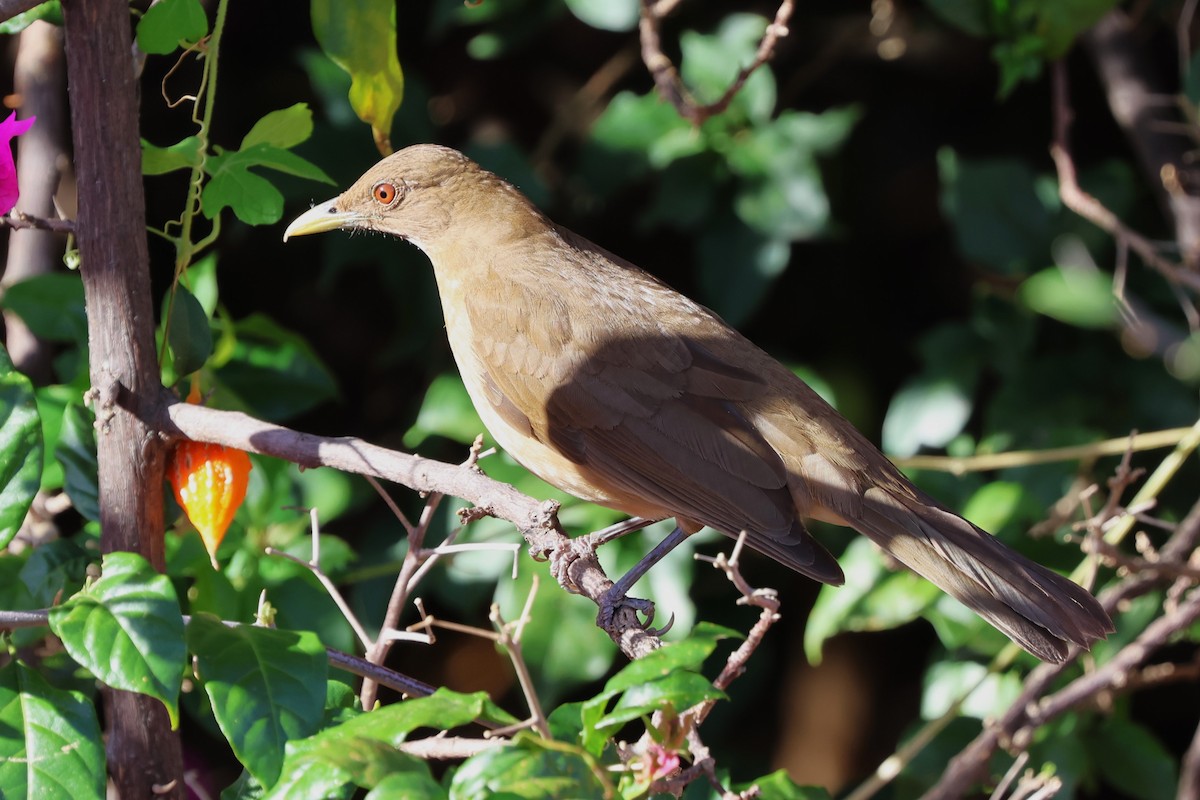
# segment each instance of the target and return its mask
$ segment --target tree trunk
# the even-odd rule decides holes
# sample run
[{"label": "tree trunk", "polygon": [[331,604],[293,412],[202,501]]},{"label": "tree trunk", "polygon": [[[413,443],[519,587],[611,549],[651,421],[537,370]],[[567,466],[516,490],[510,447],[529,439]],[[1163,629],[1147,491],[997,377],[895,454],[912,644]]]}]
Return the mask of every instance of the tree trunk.
[{"label": "tree trunk", "polygon": [[[164,565],[162,498],[164,449],[154,432],[115,405],[116,395],[127,392],[136,397],[156,397],[160,384],[155,351],[138,125],[138,97],[132,52],[129,8],[125,0],[63,0],[68,82],[79,202],[76,230],[88,318],[91,382],[96,400],[102,550],[139,552],[161,571]],[[158,699],[110,690],[105,697],[108,769],[122,800],[158,797],[184,797],[179,737],[171,732],[166,711]]]}]

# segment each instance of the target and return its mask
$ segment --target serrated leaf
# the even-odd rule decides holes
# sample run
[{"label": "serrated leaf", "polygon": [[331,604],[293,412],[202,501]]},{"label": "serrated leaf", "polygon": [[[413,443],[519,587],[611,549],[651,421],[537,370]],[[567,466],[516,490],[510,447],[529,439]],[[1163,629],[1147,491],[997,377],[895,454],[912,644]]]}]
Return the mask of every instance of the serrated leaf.
[{"label": "serrated leaf", "polygon": [[208,22],[204,9],[199,0],[161,0],[149,7],[138,23],[136,32],[138,47],[147,54],[168,54],[178,48],[181,43],[193,44],[208,34]]},{"label": "serrated leaf", "polygon": [[56,689],[22,662],[14,660],[0,668],[0,791],[6,797],[45,800],[69,800],[104,797],[106,766],[103,740],[93,704],[80,693]]},{"label": "serrated leaf", "polygon": [[84,293],[81,277],[74,273],[48,273],[23,280],[5,288],[2,305],[17,314],[37,337],[52,341],[85,344],[87,340],[87,320],[84,308]]},{"label": "serrated leaf", "polygon": [[317,41],[328,57],[351,76],[350,103],[358,117],[372,127],[374,137],[381,150],[390,149],[389,139],[394,116],[400,105],[403,93],[404,81],[397,54],[396,7],[393,0],[312,0],[310,17]]},{"label": "serrated leaf", "polygon": [[14,368],[5,349],[0,345],[0,550],[4,549],[20,529],[30,506],[40,486],[43,463],[42,425],[32,385],[28,378]]},{"label": "serrated leaf", "polygon": [[213,341],[208,316],[196,298],[183,285],[176,285],[170,314],[163,317],[169,320],[170,326],[167,331],[167,337],[173,358],[176,376],[183,377],[201,368],[212,352]]},{"label": "serrated leaf", "polygon": [[1065,266],[1047,268],[1029,277],[1018,289],[1018,298],[1030,309],[1075,326],[1087,328],[1108,328],[1117,321],[1117,306],[1113,291],[1111,277],[1095,269]]},{"label": "serrated leaf", "polygon": [[542,748],[536,740],[526,740],[516,745],[493,748],[470,758],[459,767],[451,781],[449,795],[452,800],[469,800],[485,797],[525,798],[529,799],[567,797],[585,800],[610,796],[591,768],[588,760],[579,753],[570,750]]},{"label": "serrated leaf", "polygon": [[101,578],[49,612],[49,624],[73,659],[109,686],[154,697],[162,701],[170,716],[173,728],[178,725],[178,701],[185,656],[183,620],[173,586],[166,576],[158,574],[142,556],[127,552],[112,552],[103,557]]},{"label": "serrated leaf", "polygon": [[64,489],[76,511],[89,521],[99,521],[98,463],[93,413],[79,404],[72,402],[64,408],[59,439],[54,448],[54,457],[61,466],[64,474]]},{"label": "serrated leaf", "polygon": [[214,717],[237,757],[262,785],[271,786],[279,778],[286,742],[314,734],[322,721],[326,689],[327,657],[323,646],[315,634],[250,626],[226,627],[218,618],[201,613],[192,617],[187,630],[188,648],[195,654],[197,673],[210,700]]},{"label": "serrated leaf", "polygon": [[141,140],[142,154],[142,171],[144,175],[158,175],[182,169],[191,169],[199,166],[202,160],[202,142],[197,136],[190,136],[172,145],[163,148],[153,144],[144,139]]},{"label": "serrated leaf", "polygon": [[312,112],[306,103],[298,103],[289,107],[269,112],[257,121],[243,139],[239,149],[243,151],[257,144],[264,144],[286,150],[307,140],[312,135],[313,127]]}]

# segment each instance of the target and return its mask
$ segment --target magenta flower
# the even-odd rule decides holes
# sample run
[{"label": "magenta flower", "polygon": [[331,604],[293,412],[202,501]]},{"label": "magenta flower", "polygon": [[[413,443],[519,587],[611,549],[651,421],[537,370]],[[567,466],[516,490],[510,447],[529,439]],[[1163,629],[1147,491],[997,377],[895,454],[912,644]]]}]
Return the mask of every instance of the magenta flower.
[{"label": "magenta flower", "polygon": [[7,119],[0,123],[0,214],[7,214],[16,204],[19,194],[16,170],[10,143],[12,139],[26,132],[36,120],[34,116],[20,121],[16,119],[16,112],[12,112]]}]

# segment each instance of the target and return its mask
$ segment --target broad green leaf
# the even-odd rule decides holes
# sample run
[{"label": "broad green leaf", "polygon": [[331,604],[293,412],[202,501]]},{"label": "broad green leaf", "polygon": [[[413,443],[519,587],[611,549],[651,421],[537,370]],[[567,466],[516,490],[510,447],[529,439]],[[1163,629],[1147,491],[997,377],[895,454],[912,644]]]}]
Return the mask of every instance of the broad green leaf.
[{"label": "broad green leaf", "polygon": [[359,118],[371,126],[375,140],[381,151],[390,151],[390,133],[394,116],[400,105],[405,83],[397,55],[396,8],[394,0],[311,0],[311,17],[314,33],[320,46],[330,58],[351,76],[350,102]]},{"label": "broad green leaf", "polygon": [[603,30],[623,32],[632,30],[638,24],[640,4],[635,0],[566,0],[566,5],[573,15],[589,26]]},{"label": "broad green leaf", "polygon": [[59,440],[54,446],[54,457],[64,472],[64,488],[74,507],[84,518],[94,522],[99,521],[98,463],[94,425],[94,416],[90,410],[77,403],[71,402],[64,408]]},{"label": "broad green leaf", "polygon": [[187,630],[188,648],[195,654],[197,676],[202,680],[216,720],[238,759],[264,785],[273,785],[280,775],[286,742],[314,734],[322,720],[325,697],[327,664],[325,649],[315,634],[249,626],[228,627],[215,617],[203,614],[193,616]]},{"label": "broad green leaf", "polygon": [[1086,328],[1108,328],[1117,322],[1117,307],[1110,276],[1098,270],[1060,265],[1043,270],[1029,277],[1018,289],[1018,298],[1032,310],[1076,326]]},{"label": "broad green leaf", "polygon": [[441,436],[463,444],[469,444],[485,429],[458,373],[444,373],[434,378],[427,390],[413,425],[405,434],[403,441],[406,447],[416,448],[431,435]]},{"label": "broad green leaf", "polygon": [[[754,59],[759,41],[768,24],[767,18],[754,14],[736,13],[726,16],[714,34],[707,35],[689,31],[680,36],[681,61],[680,72],[683,81],[701,103],[710,103],[719,99],[733,83],[741,69],[749,65]],[[756,122],[765,122],[773,112],[776,102],[776,90],[775,79],[768,67],[764,66],[754,72],[731,101],[730,108],[739,112],[741,116]]]},{"label": "broad green leaf", "polygon": [[643,717],[647,717],[655,712],[669,709],[678,714],[693,706],[706,701],[726,698],[725,693],[715,688],[710,680],[700,673],[680,669],[664,677],[629,687],[622,693],[614,708],[592,724],[598,730],[612,733],[627,722]]},{"label": "broad green leaf", "polygon": [[243,139],[239,148],[242,152],[257,144],[265,144],[287,150],[309,139],[313,130],[312,112],[306,103],[298,103],[289,107],[270,112],[257,121]]},{"label": "broad green leaf", "polygon": [[1178,768],[1176,760],[1157,738],[1141,725],[1120,717],[1108,717],[1098,730],[1090,731],[1085,734],[1088,750],[1095,766],[1108,784],[1117,789],[1124,795],[1137,800],[1170,800],[1175,797],[1178,786]]},{"label": "broad green leaf", "polygon": [[193,44],[208,34],[208,22],[204,9],[199,0],[161,0],[149,7],[138,23],[136,33],[138,46],[144,52],[150,54],[168,54],[178,48],[181,43]]},{"label": "broad green leaf", "polygon": [[85,314],[83,285],[79,275],[74,273],[48,273],[23,280],[6,288],[3,294],[3,306],[17,314],[36,336],[50,341],[83,344],[87,342],[87,319]]},{"label": "broad green leaf", "polygon": [[248,170],[257,163],[244,158],[238,151],[226,151],[209,157],[205,168],[212,174],[201,193],[202,209],[207,218],[215,219],[225,207],[231,208],[237,218],[249,225],[273,224],[281,219],[283,210],[283,195],[268,181]]},{"label": "broad green leaf", "polygon": [[142,138],[142,171],[144,175],[158,175],[182,169],[191,169],[200,165],[202,160],[202,142],[197,136],[190,136],[168,147],[159,147]]},{"label": "broad green leaf", "polygon": [[913,455],[923,447],[942,448],[962,431],[970,417],[973,407],[972,392],[974,386],[964,386],[952,377],[923,375],[906,384],[893,398],[885,417],[882,429],[882,443],[884,451],[892,455],[902,457]]},{"label": "broad green leaf", "polygon": [[317,181],[332,185],[334,181],[321,169],[307,160],[287,150],[265,143],[260,143],[238,151],[238,158],[254,166],[267,168],[305,179]]},{"label": "broad green leaf", "polygon": [[182,285],[177,285],[169,315],[164,315],[164,319],[169,319],[170,325],[167,336],[174,362],[174,368],[177,376],[182,377],[188,375],[202,367],[212,351],[212,336],[208,318],[205,310],[191,293]]},{"label": "broad green leaf", "polygon": [[705,227],[698,240],[699,279],[704,301],[734,327],[750,317],[766,297],[775,280],[784,272],[790,260],[791,248],[788,242],[778,238],[769,238],[735,218],[727,216]]},{"label": "broad green leaf", "polygon": [[639,96],[630,92],[620,92],[611,100],[603,113],[593,126],[592,135],[595,142],[607,149],[620,152],[632,152],[645,157],[656,167],[663,168],[676,159],[704,151],[703,137],[654,93]]},{"label": "broad green leaf", "polygon": [[987,265],[1004,274],[1022,274],[1045,262],[1053,233],[1052,226],[1061,206],[1056,195],[1041,191],[1037,177],[1025,162],[1013,159],[978,160],[961,157],[951,149],[945,147],[937,154],[942,188],[941,205],[943,213],[953,224],[959,248],[967,258]]},{"label": "broad green leaf", "polygon": [[924,687],[921,704],[921,717],[927,720],[937,719],[947,713],[955,701],[970,691],[960,709],[960,714],[980,719],[995,718],[1012,704],[1021,692],[1022,685],[1019,674],[1012,671],[998,673],[990,672],[984,664],[970,661],[943,662],[934,663],[924,675]]},{"label": "broad green leaf", "polygon": [[913,620],[939,596],[940,591],[930,583],[907,571],[891,573],[887,571],[875,546],[866,537],[855,537],[839,560],[846,577],[844,586],[823,586],[807,622],[805,633],[805,652],[812,664],[820,663],[822,644],[840,632],[889,629]]},{"label": "broad green leaf", "polygon": [[745,784],[733,786],[734,791],[744,791],[750,789],[752,785],[757,788],[759,800],[832,800],[829,793],[825,788],[814,786],[800,786],[793,781],[785,770],[779,770]]},{"label": "broad green leaf", "polygon": [[57,539],[41,543],[33,549],[20,571],[20,580],[26,587],[37,606],[46,607],[51,606],[57,594],[68,587],[68,581],[72,582],[72,590],[83,582],[87,566],[94,557],[76,539]]},{"label": "broad green leaf", "polygon": [[167,708],[173,727],[178,726],[178,700],[185,658],[184,627],[178,601],[170,579],[155,572],[144,558],[134,553],[115,552],[104,555],[101,577],[62,604],[50,610],[49,624],[73,659],[110,687],[148,695],[161,700]]},{"label": "broad green leaf", "polygon": [[93,704],[79,692],[56,689],[21,661],[13,660],[0,668],[0,794],[7,798],[36,798],[40,800],[72,800],[104,797],[106,770],[104,744]]},{"label": "broad green leaf", "polygon": [[1030,508],[1037,509],[1040,514],[1040,508],[1029,496],[1025,487],[1018,483],[1009,481],[992,481],[975,492],[962,510],[962,516],[986,531],[996,532],[1020,517],[1022,512]]},{"label": "broad green leaf", "polygon": [[426,770],[414,770],[408,772],[388,775],[378,782],[372,790],[365,795],[364,800],[435,800],[444,800],[449,797],[446,789]]},{"label": "broad green leaf", "polygon": [[391,705],[356,717],[303,740],[288,742],[280,780],[266,796],[270,800],[286,800],[293,797],[325,797],[352,785],[371,789],[390,775],[398,773],[428,775],[428,767],[421,761],[396,750],[396,746],[407,739],[413,731],[424,728],[440,731],[463,725],[478,718],[489,718],[508,725],[515,720],[497,708],[481,693],[465,695],[439,689],[434,695]]},{"label": "broad green leaf", "polygon": [[42,425],[32,385],[28,378],[14,368],[5,349],[0,345],[0,550],[4,549],[20,529],[30,506],[40,486],[43,463]]},{"label": "broad green leaf", "polygon": [[60,0],[50,0],[50,2],[44,2],[29,10],[11,17],[0,23],[0,34],[11,35],[19,33],[34,22],[40,20],[45,20],[51,24],[61,27],[63,22]]},{"label": "broad green leaf", "polygon": [[237,342],[230,360],[216,371],[220,381],[233,391],[258,414],[273,421],[279,421],[303,412],[337,396],[337,390],[333,377],[301,336],[284,329],[264,315],[254,313],[236,324]]},{"label": "broad green leaf", "polygon": [[531,800],[543,798],[577,798],[581,800],[604,798],[610,796],[591,768],[588,760],[579,752],[558,748],[552,749],[541,747],[539,741],[527,739],[513,745],[490,749],[468,759],[456,771],[450,783],[449,797],[453,800],[470,800],[485,797],[524,798]]}]

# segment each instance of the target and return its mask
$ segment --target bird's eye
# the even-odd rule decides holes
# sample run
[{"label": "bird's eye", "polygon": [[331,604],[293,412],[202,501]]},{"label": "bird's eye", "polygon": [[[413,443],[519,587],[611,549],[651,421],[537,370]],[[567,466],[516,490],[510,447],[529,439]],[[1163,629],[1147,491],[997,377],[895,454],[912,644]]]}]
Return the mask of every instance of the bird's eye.
[{"label": "bird's eye", "polygon": [[399,194],[397,187],[394,183],[387,181],[382,181],[372,186],[372,196],[375,201],[381,205],[386,207],[390,207],[397,201]]}]

